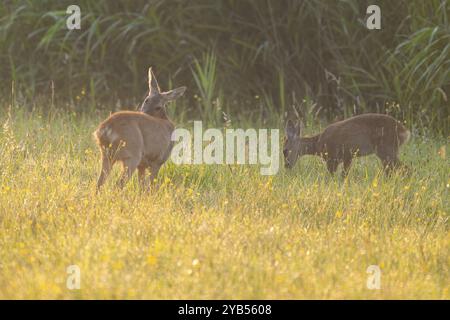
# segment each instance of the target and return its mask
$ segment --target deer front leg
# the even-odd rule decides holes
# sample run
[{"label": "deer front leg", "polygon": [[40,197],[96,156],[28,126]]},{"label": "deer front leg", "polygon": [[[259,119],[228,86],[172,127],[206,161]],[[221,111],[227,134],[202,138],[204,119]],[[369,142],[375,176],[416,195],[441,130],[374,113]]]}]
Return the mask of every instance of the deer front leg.
[{"label": "deer front leg", "polygon": [[392,173],[394,169],[401,167],[401,162],[396,157],[392,158],[386,157],[388,158],[382,159],[383,169],[385,170],[385,174],[389,177]]},{"label": "deer front leg", "polygon": [[392,171],[397,168],[402,166],[400,161],[398,158],[398,149],[395,147],[391,147],[384,145],[377,149],[376,154],[380,159],[382,163],[384,172],[387,176],[391,175]]},{"label": "deer front leg", "polygon": [[336,171],[339,164],[339,161],[337,159],[333,158],[326,160],[327,168],[331,175],[335,175],[334,174]]}]

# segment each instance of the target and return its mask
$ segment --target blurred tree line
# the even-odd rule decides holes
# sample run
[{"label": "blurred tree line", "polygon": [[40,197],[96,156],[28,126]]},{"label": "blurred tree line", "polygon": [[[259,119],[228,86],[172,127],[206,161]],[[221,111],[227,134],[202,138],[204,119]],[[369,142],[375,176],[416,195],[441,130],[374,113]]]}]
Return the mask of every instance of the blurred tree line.
[{"label": "blurred tree line", "polygon": [[[450,0],[410,0],[384,1],[346,0],[338,1],[316,0],[197,0],[193,1],[173,0],[96,1],[92,0],[42,1],[5,1],[0,2],[0,72],[2,100],[8,100],[14,95],[21,98],[26,106],[32,107],[40,97],[52,97],[52,103],[62,106],[114,108],[119,100],[123,104],[136,104],[147,91],[146,74],[148,66],[153,65],[162,88],[183,85],[188,86],[188,99],[202,99],[205,108],[213,108],[219,104],[227,111],[237,113],[257,109],[263,114],[292,112],[294,106],[303,114],[332,118],[370,111],[385,112],[422,124],[448,129],[450,89]],[[381,9],[381,30],[368,30],[365,23],[367,6],[377,4]],[[77,4],[81,10],[81,30],[67,30],[67,6]]]}]

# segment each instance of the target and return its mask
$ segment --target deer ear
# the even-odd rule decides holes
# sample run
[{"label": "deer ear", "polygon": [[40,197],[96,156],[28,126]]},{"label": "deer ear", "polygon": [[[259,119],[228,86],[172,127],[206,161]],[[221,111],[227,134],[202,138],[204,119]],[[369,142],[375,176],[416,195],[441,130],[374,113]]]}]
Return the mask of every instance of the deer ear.
[{"label": "deer ear", "polygon": [[186,90],[187,88],[184,86],[174,89],[167,92],[162,93],[162,94],[167,101],[170,101],[175,100],[182,96]]},{"label": "deer ear", "polygon": [[285,129],[285,133],[288,138],[293,138],[300,134],[299,133],[297,123],[295,123],[290,119],[288,119],[286,123]]},{"label": "deer ear", "polygon": [[149,90],[150,94],[155,93],[159,93],[160,91],[160,89],[158,83],[154,74],[151,67],[148,70],[148,78]]}]

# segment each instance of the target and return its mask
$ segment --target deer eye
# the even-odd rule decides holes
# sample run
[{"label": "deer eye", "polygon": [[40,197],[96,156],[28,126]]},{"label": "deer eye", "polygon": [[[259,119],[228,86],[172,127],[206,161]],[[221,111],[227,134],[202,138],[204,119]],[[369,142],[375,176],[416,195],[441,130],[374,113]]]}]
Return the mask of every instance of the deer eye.
[{"label": "deer eye", "polygon": [[285,149],[283,150],[283,154],[286,158],[288,156],[289,152],[289,150],[287,149]]}]

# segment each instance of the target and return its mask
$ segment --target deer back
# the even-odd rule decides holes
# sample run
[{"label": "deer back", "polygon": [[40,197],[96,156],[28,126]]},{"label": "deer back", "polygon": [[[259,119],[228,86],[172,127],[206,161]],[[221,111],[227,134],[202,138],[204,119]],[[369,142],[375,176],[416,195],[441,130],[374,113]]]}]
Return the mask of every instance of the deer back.
[{"label": "deer back", "polygon": [[114,156],[115,160],[120,160],[124,157],[139,156],[155,161],[159,159],[165,161],[166,155],[170,150],[172,144],[171,139],[171,135],[174,129],[174,125],[169,120],[156,118],[140,112],[134,112],[126,111],[124,112],[117,112],[101,123],[95,133],[98,145],[104,149],[108,149],[111,156]]},{"label": "deer back", "polygon": [[400,122],[389,116],[380,114],[363,114],[329,125],[320,135],[318,143],[318,148],[321,152],[336,153],[337,151],[350,152],[357,152],[361,156],[373,153],[378,149],[383,149],[396,150],[398,147],[409,139],[409,132]]}]

